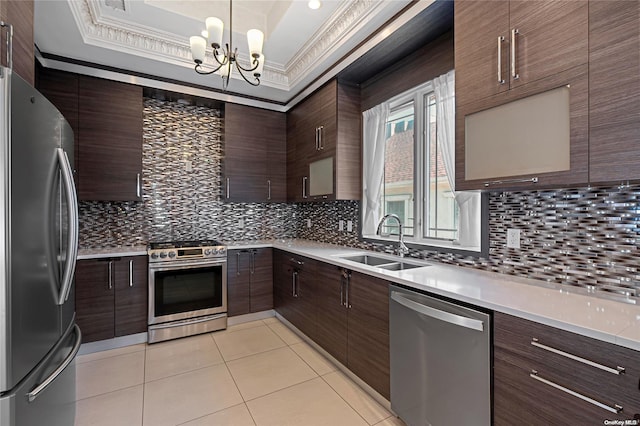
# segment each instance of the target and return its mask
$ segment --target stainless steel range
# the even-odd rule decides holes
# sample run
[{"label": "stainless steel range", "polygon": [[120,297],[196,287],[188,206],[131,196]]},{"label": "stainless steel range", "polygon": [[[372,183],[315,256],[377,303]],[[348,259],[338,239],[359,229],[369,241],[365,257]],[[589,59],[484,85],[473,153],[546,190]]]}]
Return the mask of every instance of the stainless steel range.
[{"label": "stainless steel range", "polygon": [[149,285],[148,340],[151,343],[227,328],[227,260],[226,246],[212,240],[193,241],[155,242],[149,244],[148,250],[149,262]]}]

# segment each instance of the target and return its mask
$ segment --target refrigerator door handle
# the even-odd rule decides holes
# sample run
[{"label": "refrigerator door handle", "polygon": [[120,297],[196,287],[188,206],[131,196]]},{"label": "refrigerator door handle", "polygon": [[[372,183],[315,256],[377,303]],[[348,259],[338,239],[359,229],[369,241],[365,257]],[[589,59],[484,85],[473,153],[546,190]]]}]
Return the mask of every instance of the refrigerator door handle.
[{"label": "refrigerator door handle", "polygon": [[68,239],[68,253],[58,300],[58,305],[63,305],[67,300],[72,286],[78,251],[78,219],[77,200],[72,170],[66,152],[61,148],[57,148],[57,157],[62,173],[67,200],[69,224]]},{"label": "refrigerator door handle", "polygon": [[74,330],[76,335],[76,339],[72,350],[65,360],[60,364],[56,370],[39,385],[26,395],[30,403],[34,401],[47,387],[53,383],[56,379],[66,368],[74,359],[78,352],[80,348],[82,337],[80,329],[77,324],[74,324]]}]

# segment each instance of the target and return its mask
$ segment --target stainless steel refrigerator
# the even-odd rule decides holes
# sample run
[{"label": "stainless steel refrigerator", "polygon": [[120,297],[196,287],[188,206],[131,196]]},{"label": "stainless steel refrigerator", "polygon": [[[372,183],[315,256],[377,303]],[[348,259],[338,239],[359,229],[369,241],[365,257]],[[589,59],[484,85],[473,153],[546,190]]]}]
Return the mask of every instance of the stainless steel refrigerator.
[{"label": "stainless steel refrigerator", "polygon": [[0,204],[0,341],[0,426],[69,426],[75,423],[75,357],[80,346],[81,334],[75,322],[74,272],[77,253],[78,233],[77,201],[71,165],[73,161],[73,132],[59,111],[42,95],[8,68],[0,67]]}]

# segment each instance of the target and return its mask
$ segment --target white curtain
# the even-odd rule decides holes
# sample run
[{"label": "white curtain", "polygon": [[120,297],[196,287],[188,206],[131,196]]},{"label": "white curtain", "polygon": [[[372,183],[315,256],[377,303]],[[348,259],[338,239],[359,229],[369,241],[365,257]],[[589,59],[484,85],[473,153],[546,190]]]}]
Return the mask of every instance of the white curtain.
[{"label": "white curtain", "polygon": [[389,106],[385,103],[363,112],[363,193],[364,193],[362,205],[363,211],[363,235],[371,235],[375,234],[377,226],[379,220],[380,204],[382,186],[384,174],[385,132],[385,126],[389,113]]},{"label": "white curtain", "polygon": [[437,141],[442,150],[442,155],[448,180],[459,208],[458,243],[463,246],[480,246],[480,235],[481,207],[480,193],[474,192],[455,192],[455,73],[453,70],[433,80],[436,103],[436,109]]}]

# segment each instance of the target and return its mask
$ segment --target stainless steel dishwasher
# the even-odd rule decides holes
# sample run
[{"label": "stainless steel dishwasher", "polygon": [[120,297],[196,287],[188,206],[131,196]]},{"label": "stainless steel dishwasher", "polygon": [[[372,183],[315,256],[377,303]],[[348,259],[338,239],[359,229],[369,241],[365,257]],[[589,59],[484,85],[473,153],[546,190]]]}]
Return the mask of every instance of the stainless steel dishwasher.
[{"label": "stainless steel dishwasher", "polygon": [[391,408],[408,426],[427,425],[439,426],[452,424],[478,426],[491,424],[491,390],[490,315],[393,285],[390,288],[390,345],[391,367]]}]

